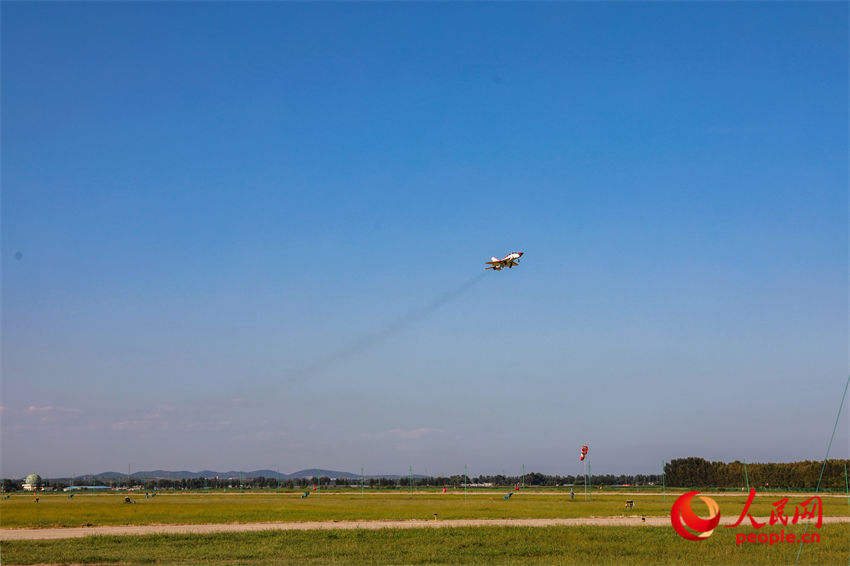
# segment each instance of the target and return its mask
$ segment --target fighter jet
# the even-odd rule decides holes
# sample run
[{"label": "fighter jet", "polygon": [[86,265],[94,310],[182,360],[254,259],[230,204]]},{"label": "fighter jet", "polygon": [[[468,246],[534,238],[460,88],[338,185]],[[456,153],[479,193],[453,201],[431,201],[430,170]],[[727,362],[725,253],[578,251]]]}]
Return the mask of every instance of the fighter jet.
[{"label": "fighter jet", "polygon": [[506,267],[511,268],[519,263],[519,259],[525,252],[513,252],[498,260],[496,257],[491,257],[491,261],[485,262],[490,266],[484,269],[490,269],[498,271]]}]

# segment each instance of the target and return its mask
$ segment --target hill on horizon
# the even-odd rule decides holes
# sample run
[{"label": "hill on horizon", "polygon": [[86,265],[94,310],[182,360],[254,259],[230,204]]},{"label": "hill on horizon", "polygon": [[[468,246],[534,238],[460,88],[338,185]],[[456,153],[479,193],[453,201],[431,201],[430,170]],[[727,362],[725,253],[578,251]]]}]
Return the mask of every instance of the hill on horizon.
[{"label": "hill on horizon", "polygon": [[[231,479],[253,479],[258,477],[273,478],[278,477],[282,480],[292,480],[322,476],[334,479],[360,479],[360,475],[347,472],[315,468],[310,468],[287,474],[269,469],[262,469],[245,472],[232,470],[225,472],[206,470],[195,472],[185,470],[171,471],[159,469],[155,470],[131,472],[130,477],[137,480],[152,479],[170,479],[175,480],[208,478]],[[127,474],[110,471],[100,473],[75,476],[47,478],[53,480],[115,480],[127,478]],[[397,478],[402,476],[395,474],[378,474],[365,476],[369,478]],[[424,476],[414,474],[414,478],[420,478]]]}]

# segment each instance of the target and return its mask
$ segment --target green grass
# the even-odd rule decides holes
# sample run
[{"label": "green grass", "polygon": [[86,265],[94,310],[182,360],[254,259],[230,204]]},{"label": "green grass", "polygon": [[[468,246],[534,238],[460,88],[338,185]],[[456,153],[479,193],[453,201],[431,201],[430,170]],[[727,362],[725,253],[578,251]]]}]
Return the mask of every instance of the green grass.
[{"label": "green grass", "polygon": [[[799,544],[751,545],[736,546],[735,532],[752,530],[719,528],[707,541],[693,542],[680,538],[671,528],[651,527],[486,527],[466,528],[266,532],[195,535],[106,536],[46,541],[7,541],[2,543],[2,564],[10,564],[374,564],[794,564]],[[505,501],[502,492],[459,494],[379,492],[312,495],[300,500],[300,492],[234,494],[161,494],[151,500],[134,493],[137,504],[123,504],[124,494],[39,495],[39,504],[31,494],[0,501],[0,527],[30,527],[167,523],[171,524],[378,519],[431,519],[436,511],[440,519],[614,516],[628,514],[667,516],[675,496],[647,495],[595,495],[591,502],[558,494],[518,494]],[[818,531],[822,542],[805,545],[799,564],[846,564],[850,549],[850,524],[825,525]],[[743,496],[716,496],[723,515],[739,516],[745,500]],[[824,515],[849,515],[850,509],[845,498],[823,498]],[[757,516],[768,516],[778,495],[770,494],[757,498],[750,512]],[[811,494],[791,495],[785,511],[792,516],[794,507]],[[625,499],[634,499],[638,507],[627,512],[623,506]],[[795,526],[788,531],[798,533],[803,529]],[[777,531],[769,526],[759,532]]]},{"label": "green grass", "polygon": [[[435,512],[442,519],[548,518],[631,515],[664,516],[669,514],[675,496],[646,495],[595,495],[589,503],[578,495],[572,502],[568,495],[516,495],[504,501],[502,492],[464,495],[455,494],[421,493],[411,497],[406,494],[381,492],[362,496],[353,493],[312,495],[302,500],[299,493],[229,494],[162,494],[147,500],[143,494],[133,494],[136,504],[123,504],[125,494],[106,494],[76,495],[72,500],[65,495],[40,495],[36,504],[33,496],[15,496],[0,502],[0,527],[56,527],[118,525],[223,523],[240,522],[432,519]],[[739,516],[746,498],[739,495],[716,497],[723,515]],[[849,515],[850,507],[843,498],[824,498],[824,515]],[[772,494],[757,498],[750,512],[756,516],[768,516],[778,495]],[[802,494],[790,498],[785,512],[793,516],[794,506],[811,495]],[[627,498],[636,500],[636,509],[626,511],[623,506]]]},{"label": "green grass", "polygon": [[[235,564],[257,565],[280,564],[592,564],[598,565],[691,564],[794,564],[799,544],[751,545],[736,546],[735,529],[719,529],[706,541],[694,542],[683,540],[671,528],[649,527],[486,527],[482,528],[402,529],[334,531],[306,531],[112,537],[93,537],[53,541],[4,541],[2,548],[3,564],[196,564],[200,565]],[[800,564],[847,564],[850,547],[850,525],[825,525],[818,531],[822,542],[804,545]]]}]

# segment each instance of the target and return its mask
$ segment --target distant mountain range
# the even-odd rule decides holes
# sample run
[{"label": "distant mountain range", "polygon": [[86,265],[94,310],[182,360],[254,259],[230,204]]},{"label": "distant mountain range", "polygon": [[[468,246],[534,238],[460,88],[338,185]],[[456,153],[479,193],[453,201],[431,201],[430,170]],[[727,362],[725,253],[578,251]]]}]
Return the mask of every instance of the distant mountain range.
[{"label": "distant mountain range", "polygon": [[[204,470],[197,472],[156,470],[134,472],[130,474],[131,478],[140,480],[149,479],[171,479],[175,480],[205,478],[234,479],[250,479],[258,477],[273,478],[278,478],[278,470],[262,469],[247,472],[241,471],[231,471],[223,472],[208,470]],[[290,474],[279,473],[280,480],[292,480],[304,478],[311,478],[321,476],[333,479],[360,479],[361,475],[345,472],[313,468],[301,470]],[[79,480],[110,480],[126,478],[127,473],[109,472],[83,475],[72,478]],[[368,475],[367,478],[382,478],[395,479],[408,476],[385,474],[381,475]],[[425,476],[414,474],[414,478],[424,478]],[[72,479],[70,478],[50,478],[55,480]]]}]

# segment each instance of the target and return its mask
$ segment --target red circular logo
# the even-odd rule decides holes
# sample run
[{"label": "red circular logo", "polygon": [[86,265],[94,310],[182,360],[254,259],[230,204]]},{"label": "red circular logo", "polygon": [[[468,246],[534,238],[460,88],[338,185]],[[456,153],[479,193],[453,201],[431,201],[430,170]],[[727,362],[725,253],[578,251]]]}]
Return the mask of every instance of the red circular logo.
[{"label": "red circular logo", "polygon": [[708,538],[719,523],[720,519],[719,505],[712,499],[704,496],[698,496],[708,506],[709,517],[704,519],[695,514],[691,506],[691,502],[694,496],[699,495],[699,491],[691,491],[680,496],[673,504],[671,512],[671,519],[673,527],[679,535],[686,539],[697,541]]}]

